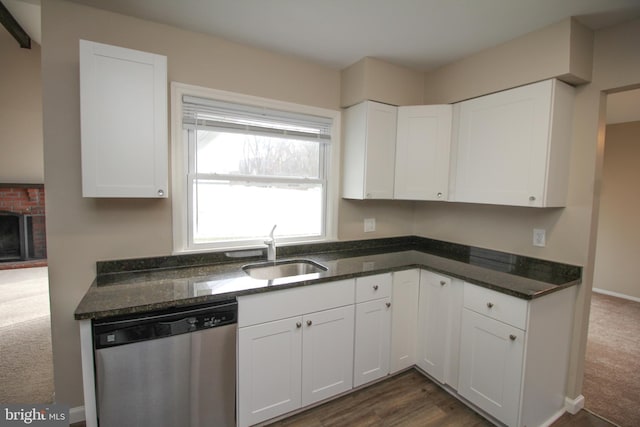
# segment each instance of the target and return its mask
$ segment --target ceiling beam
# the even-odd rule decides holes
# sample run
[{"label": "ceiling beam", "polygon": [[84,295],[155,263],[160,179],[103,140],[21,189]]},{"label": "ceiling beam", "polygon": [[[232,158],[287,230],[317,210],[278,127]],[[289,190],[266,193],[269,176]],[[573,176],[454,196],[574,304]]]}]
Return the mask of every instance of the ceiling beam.
[{"label": "ceiling beam", "polygon": [[24,30],[11,14],[0,0],[0,22],[7,30],[16,40],[19,44],[21,48],[31,49],[31,38]]}]

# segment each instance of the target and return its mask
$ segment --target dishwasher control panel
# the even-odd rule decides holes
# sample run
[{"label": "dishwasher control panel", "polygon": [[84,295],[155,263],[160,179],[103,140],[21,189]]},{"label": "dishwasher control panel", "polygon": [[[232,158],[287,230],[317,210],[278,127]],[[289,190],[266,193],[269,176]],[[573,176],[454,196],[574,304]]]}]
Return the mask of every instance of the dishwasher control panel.
[{"label": "dishwasher control panel", "polygon": [[93,326],[94,344],[96,349],[121,345],[198,331],[237,323],[237,302],[233,302],[212,306],[167,310],[161,312],[147,313],[136,316],[131,315],[95,321]]}]

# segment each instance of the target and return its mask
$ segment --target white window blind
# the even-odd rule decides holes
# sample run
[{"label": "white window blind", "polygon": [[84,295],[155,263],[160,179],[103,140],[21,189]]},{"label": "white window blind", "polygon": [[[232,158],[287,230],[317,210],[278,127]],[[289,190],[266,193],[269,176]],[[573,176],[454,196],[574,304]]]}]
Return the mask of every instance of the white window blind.
[{"label": "white window blind", "polygon": [[303,140],[312,140],[322,143],[329,143],[331,139],[332,120],[328,118],[290,112],[261,107],[244,105],[223,101],[208,99],[185,95],[183,99],[183,124],[185,129],[202,128],[216,129],[228,132],[248,132],[253,134]]}]

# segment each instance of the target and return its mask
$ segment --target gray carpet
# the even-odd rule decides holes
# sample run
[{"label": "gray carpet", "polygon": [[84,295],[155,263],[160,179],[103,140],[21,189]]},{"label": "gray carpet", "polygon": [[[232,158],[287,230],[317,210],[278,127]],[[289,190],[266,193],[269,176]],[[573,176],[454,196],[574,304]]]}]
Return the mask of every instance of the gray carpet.
[{"label": "gray carpet", "polygon": [[640,425],[640,303],[594,293],[592,300],[583,389],[585,400],[585,408],[623,427],[634,427]]},{"label": "gray carpet", "polygon": [[0,271],[0,403],[51,403],[53,399],[53,375],[48,290],[47,267]]}]

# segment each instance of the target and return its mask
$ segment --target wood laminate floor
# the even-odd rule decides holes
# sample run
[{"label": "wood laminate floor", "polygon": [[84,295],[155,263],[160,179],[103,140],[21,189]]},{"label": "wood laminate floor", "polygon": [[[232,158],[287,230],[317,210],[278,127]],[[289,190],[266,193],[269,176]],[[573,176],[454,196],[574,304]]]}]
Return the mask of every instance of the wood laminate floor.
[{"label": "wood laminate floor", "polygon": [[[412,369],[383,381],[332,401],[274,423],[269,427],[323,427],[380,426],[438,426],[460,426],[465,427],[494,426],[491,423],[470,409],[416,370]],[[564,414],[552,427],[612,427],[613,425],[585,411],[581,411],[577,415]]]},{"label": "wood laminate floor", "polygon": [[[270,427],[364,427],[368,426],[385,427],[389,426],[426,427],[481,427],[493,425],[418,372],[412,369],[380,382],[324,404],[271,424]],[[616,427],[584,410],[575,415],[565,414],[551,427]],[[85,427],[85,422],[70,425],[72,427]]]}]

